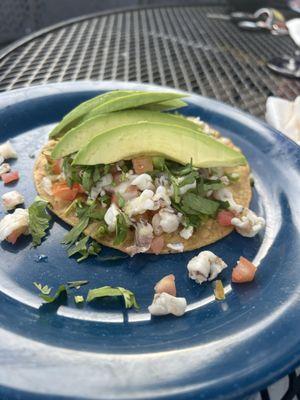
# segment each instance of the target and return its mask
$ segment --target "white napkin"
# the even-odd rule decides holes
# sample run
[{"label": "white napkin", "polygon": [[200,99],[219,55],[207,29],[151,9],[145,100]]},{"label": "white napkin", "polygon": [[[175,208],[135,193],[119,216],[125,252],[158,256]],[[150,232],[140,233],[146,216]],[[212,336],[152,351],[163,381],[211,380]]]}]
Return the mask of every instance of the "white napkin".
[{"label": "white napkin", "polygon": [[283,133],[300,145],[300,95],[294,101],[290,101],[277,97],[270,96],[267,100],[266,105],[266,113],[265,117],[267,122],[275,128]]},{"label": "white napkin", "polygon": [[289,33],[291,37],[296,44],[296,45],[300,47],[300,18],[296,18],[286,22],[287,28],[288,26]]}]

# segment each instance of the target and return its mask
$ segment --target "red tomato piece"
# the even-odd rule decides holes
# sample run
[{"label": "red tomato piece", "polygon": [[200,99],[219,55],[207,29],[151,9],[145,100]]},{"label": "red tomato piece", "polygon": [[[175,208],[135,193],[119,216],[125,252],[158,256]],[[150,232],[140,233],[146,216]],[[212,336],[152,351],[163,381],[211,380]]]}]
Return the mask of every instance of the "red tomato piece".
[{"label": "red tomato piece", "polygon": [[235,216],[231,211],[225,210],[221,210],[218,214],[217,216],[217,220],[220,225],[223,226],[232,226],[231,221]]},{"label": "red tomato piece", "polygon": [[61,160],[55,160],[53,166],[52,165],[52,170],[54,174],[59,175],[61,172]]},{"label": "red tomato piece", "polygon": [[74,187],[70,188],[67,184],[66,182],[59,182],[53,184],[52,189],[53,196],[61,200],[68,201],[73,201],[76,197],[78,193],[78,188]]},{"label": "red tomato piece", "polygon": [[79,194],[80,193],[85,193],[85,191],[83,187],[78,183],[74,183],[72,187],[73,190],[77,190]]},{"label": "red tomato piece", "polygon": [[257,268],[254,264],[245,258],[241,256],[237,264],[233,269],[232,274],[232,282],[236,283],[240,283],[249,282],[253,281]]},{"label": "red tomato piece", "polygon": [[25,227],[20,227],[14,231],[8,236],[6,237],[6,241],[7,241],[12,244],[15,244],[18,238],[25,232],[27,228]]},{"label": "red tomato piece", "polygon": [[153,165],[151,157],[140,157],[132,160],[134,170],[136,174],[141,174],[147,172],[153,171]]},{"label": "red tomato piece", "polygon": [[165,243],[164,242],[164,237],[162,236],[158,236],[153,238],[150,249],[153,253],[157,255],[160,254],[163,248]]},{"label": "red tomato piece", "polygon": [[10,171],[12,172],[8,172],[1,175],[1,178],[5,184],[6,184],[10,183],[19,179],[19,175],[18,171]]}]

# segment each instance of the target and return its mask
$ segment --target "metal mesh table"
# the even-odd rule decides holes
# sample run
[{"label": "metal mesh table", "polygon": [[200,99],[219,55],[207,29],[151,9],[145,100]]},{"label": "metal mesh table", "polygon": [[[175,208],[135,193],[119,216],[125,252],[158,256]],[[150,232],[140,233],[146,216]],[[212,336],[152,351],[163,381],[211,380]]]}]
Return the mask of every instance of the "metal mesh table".
[{"label": "metal mesh table", "polygon": [[[147,82],[194,92],[223,101],[260,117],[264,115],[266,98],[271,94],[291,99],[300,94],[300,81],[285,78],[274,74],[267,69],[266,61],[279,54],[293,55],[295,45],[289,37],[276,37],[267,33],[240,31],[230,20],[216,19],[216,15],[226,14],[226,8],[218,6],[169,6],[161,7],[118,11],[96,14],[67,22],[39,32],[24,39],[3,50],[0,54],[0,91],[4,91],[37,84],[75,80],[113,80]],[[300,378],[297,372],[251,398],[255,400],[281,399],[294,400],[299,392]],[[276,396],[272,397],[272,389]]]},{"label": "metal mesh table", "polygon": [[276,37],[267,33],[242,31],[228,20],[210,18],[217,14],[226,14],[225,7],[187,6],[170,6],[97,14],[58,25],[26,39],[3,51],[0,57],[0,90],[8,90],[20,87],[45,83],[84,79],[137,81],[154,83],[194,92],[221,100],[258,116],[263,116],[267,95],[276,95],[291,99],[300,93],[300,82],[275,75],[265,66],[267,60],[278,54],[293,54],[295,46],[290,37]]}]

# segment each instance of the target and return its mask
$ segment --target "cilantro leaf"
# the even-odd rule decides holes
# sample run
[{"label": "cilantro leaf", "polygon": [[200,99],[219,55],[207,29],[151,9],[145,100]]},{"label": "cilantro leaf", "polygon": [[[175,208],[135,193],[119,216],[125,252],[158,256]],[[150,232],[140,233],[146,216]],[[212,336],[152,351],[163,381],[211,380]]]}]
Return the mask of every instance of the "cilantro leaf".
[{"label": "cilantro leaf", "polygon": [[184,212],[188,214],[195,215],[199,214],[199,213],[207,215],[215,215],[215,214],[219,207],[219,203],[218,202],[201,197],[193,193],[185,193],[187,194],[183,195],[182,202],[182,208]]},{"label": "cilantro leaf", "polygon": [[89,221],[89,217],[86,215],[85,214],[76,226],[75,226],[64,236],[62,244],[69,244],[71,245],[75,243],[81,234],[86,228],[88,225]]},{"label": "cilantro leaf", "polygon": [[125,216],[121,213],[117,215],[116,230],[116,235],[114,240],[114,244],[117,245],[121,244],[126,238],[128,230],[128,227],[127,222]]},{"label": "cilantro leaf", "polygon": [[219,180],[213,180],[209,181],[206,181],[203,185],[203,190],[206,192],[210,190],[217,190],[225,187],[225,185]]},{"label": "cilantro leaf", "polygon": [[48,202],[42,199],[41,197],[37,196],[32,204],[28,207],[29,219],[29,233],[31,233],[33,246],[37,246],[41,244],[42,238],[44,238],[46,234],[46,231],[49,227],[49,223],[51,218],[46,209]]},{"label": "cilantro leaf", "polygon": [[33,283],[36,288],[43,294],[46,295],[50,294],[51,290],[51,288],[47,286],[49,285],[42,286],[42,284],[40,283],[35,282]]},{"label": "cilantro leaf", "polygon": [[37,287],[40,291],[39,297],[40,297],[47,303],[51,303],[58,299],[63,293],[67,293],[67,287],[64,285],[60,285],[57,290],[53,296],[50,295],[52,289],[48,290],[46,290],[47,293],[45,293],[45,286],[46,287],[49,289],[47,285],[44,286],[44,288],[41,284],[34,282],[35,287]]},{"label": "cilantro leaf", "polygon": [[194,169],[192,165],[192,161],[188,164],[184,166],[181,165],[181,164],[173,162],[174,161],[167,161],[166,164],[166,166],[169,171],[172,175],[179,176],[184,176],[194,171]]},{"label": "cilantro leaf", "polygon": [[82,238],[82,239],[75,243],[75,245],[69,248],[68,251],[68,257],[70,257],[78,253],[82,256],[77,259],[77,262],[80,262],[87,258],[91,255],[97,255],[101,250],[101,246],[96,242],[94,241],[93,240],[89,246],[88,243],[89,238],[90,237],[86,236]]},{"label": "cilantro leaf", "polygon": [[86,250],[87,246],[87,241],[88,243],[89,238],[90,237],[86,236],[82,238],[82,239],[75,243],[75,245],[69,248],[67,252],[68,253],[68,257],[70,257],[76,254],[77,253],[81,253],[81,252]]},{"label": "cilantro leaf", "polygon": [[104,297],[115,297],[122,296],[124,300],[125,306],[127,308],[131,308],[133,307],[137,309],[139,308],[138,302],[137,304],[134,293],[124,288],[120,287],[103,286],[105,287],[103,287],[98,288],[89,290],[86,301],[90,302],[96,299]]},{"label": "cilantro leaf", "polygon": [[194,183],[196,178],[198,177],[199,173],[196,171],[192,171],[181,180],[178,185],[180,186],[178,187],[182,187],[186,185]]},{"label": "cilantro leaf", "polygon": [[80,280],[76,281],[73,281],[67,282],[67,285],[69,289],[76,288],[74,289],[79,289],[80,287],[89,283],[89,281],[85,280]]}]

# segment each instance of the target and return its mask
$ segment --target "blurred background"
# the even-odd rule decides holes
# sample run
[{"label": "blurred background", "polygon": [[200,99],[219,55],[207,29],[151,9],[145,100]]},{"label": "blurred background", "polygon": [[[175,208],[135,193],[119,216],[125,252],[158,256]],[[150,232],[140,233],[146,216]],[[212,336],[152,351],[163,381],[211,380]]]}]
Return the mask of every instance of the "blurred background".
[{"label": "blurred background", "polygon": [[223,5],[228,7],[228,11],[237,10],[252,12],[261,7],[273,7],[283,9],[285,13],[291,13],[291,7],[296,8],[300,1],[294,0],[267,0],[263,1],[259,0],[233,0],[229,1],[221,0],[217,1],[213,0],[193,0],[195,1],[183,0],[179,1],[173,0],[0,0],[0,46],[3,47],[11,42],[16,40],[47,26],[72,18],[91,13],[127,7],[140,7],[160,5],[179,5],[183,6],[192,5]]}]

